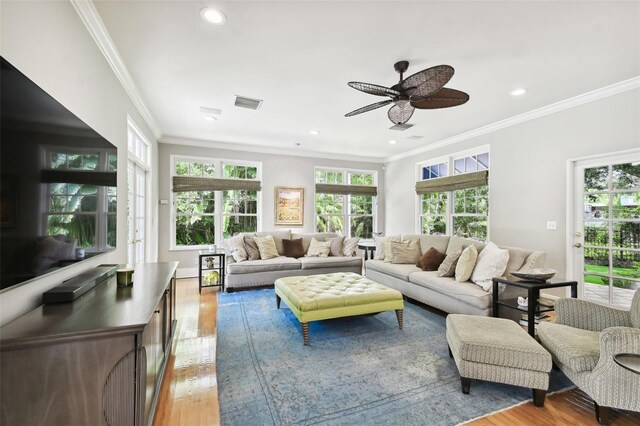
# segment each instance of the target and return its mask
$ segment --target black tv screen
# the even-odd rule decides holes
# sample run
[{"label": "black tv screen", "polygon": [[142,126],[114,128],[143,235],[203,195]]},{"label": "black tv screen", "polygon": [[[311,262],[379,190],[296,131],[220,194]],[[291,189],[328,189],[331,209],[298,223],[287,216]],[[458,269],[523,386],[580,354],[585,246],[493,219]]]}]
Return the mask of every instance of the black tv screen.
[{"label": "black tv screen", "polygon": [[91,257],[114,249],[116,245],[116,224],[117,148],[63,106],[1,56],[0,127],[0,288],[4,289],[28,281]]}]

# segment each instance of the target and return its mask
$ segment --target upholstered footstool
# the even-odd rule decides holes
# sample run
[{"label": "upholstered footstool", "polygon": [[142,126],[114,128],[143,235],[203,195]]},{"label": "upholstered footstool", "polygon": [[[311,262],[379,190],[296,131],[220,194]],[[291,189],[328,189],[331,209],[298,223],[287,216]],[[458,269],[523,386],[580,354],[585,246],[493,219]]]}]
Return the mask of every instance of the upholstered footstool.
[{"label": "upholstered footstool", "polygon": [[469,394],[472,379],[476,379],[525,387],[532,388],[534,404],[539,407],[543,406],[549,383],[549,373],[552,367],[552,359],[550,354],[532,337],[515,322],[507,319],[456,314],[449,314],[446,320],[446,334],[450,355],[454,358],[460,374],[463,393]]},{"label": "upholstered footstool", "polygon": [[309,322],[313,321],[368,314],[395,310],[400,330],[403,325],[403,298],[400,292],[368,279],[354,273],[333,273],[317,275],[285,277],[275,280],[276,307],[280,309],[280,301],[283,300],[301,323],[304,345],[309,343]]}]

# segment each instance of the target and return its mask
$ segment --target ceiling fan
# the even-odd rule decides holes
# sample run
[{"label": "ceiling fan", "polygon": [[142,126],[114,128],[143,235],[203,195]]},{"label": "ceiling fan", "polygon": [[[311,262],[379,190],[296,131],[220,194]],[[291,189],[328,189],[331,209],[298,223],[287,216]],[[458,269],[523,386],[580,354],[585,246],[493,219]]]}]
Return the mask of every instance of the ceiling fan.
[{"label": "ceiling fan", "polygon": [[387,114],[389,119],[395,124],[405,124],[411,117],[415,109],[436,109],[457,106],[465,103],[470,99],[468,94],[458,90],[443,87],[452,77],[454,73],[454,68],[448,65],[439,65],[421,71],[403,79],[403,75],[409,65],[409,61],[400,61],[394,64],[394,68],[400,75],[399,82],[389,88],[374,84],[359,82],[348,82],[349,86],[355,89],[372,95],[389,97],[390,99],[368,105],[347,113],[344,117],[349,117],[373,110],[393,103]]}]

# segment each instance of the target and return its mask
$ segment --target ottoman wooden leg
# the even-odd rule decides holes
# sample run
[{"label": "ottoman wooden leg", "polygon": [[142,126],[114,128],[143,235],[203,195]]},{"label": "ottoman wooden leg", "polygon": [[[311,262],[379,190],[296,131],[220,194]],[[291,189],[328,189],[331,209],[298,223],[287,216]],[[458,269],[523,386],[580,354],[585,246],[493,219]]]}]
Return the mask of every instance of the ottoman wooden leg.
[{"label": "ottoman wooden leg", "polygon": [[403,309],[399,309],[395,310],[399,327],[402,331],[403,327]]},{"label": "ottoman wooden leg", "polygon": [[305,322],[301,323],[303,335],[304,345],[308,345],[309,341],[309,324],[308,322]]},{"label": "ottoman wooden leg", "polygon": [[276,293],[276,308],[279,309],[280,309],[280,305],[281,299]]},{"label": "ottoman wooden leg", "polygon": [[463,394],[469,394],[470,390],[471,382],[472,380],[469,378],[461,377],[461,382],[462,390]]},{"label": "ottoman wooden leg", "polygon": [[601,406],[594,402],[597,422],[598,421],[601,425],[608,425],[610,421],[611,415],[611,408],[609,407]]},{"label": "ottoman wooden leg", "polygon": [[545,398],[547,390],[536,389],[532,389],[533,393],[533,401],[535,406],[539,407],[543,407],[544,405]]}]

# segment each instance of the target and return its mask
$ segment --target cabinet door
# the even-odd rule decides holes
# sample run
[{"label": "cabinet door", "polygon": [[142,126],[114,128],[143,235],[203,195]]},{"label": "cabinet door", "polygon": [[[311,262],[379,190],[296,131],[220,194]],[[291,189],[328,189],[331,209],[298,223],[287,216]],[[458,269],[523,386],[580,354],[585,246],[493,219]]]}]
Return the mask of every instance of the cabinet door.
[{"label": "cabinet door", "polygon": [[157,341],[157,324],[154,320],[156,313],[154,315],[146,327],[143,333],[143,344],[146,355],[146,369],[145,380],[146,384],[143,392],[145,393],[144,420],[143,424],[147,424],[148,419],[156,383],[156,353],[157,351],[155,342]]},{"label": "cabinet door", "polygon": [[171,348],[168,345],[171,334],[173,298],[172,288],[170,285],[167,289],[165,293],[165,300],[163,316],[163,335],[162,346],[165,352],[166,353],[170,353]]}]

